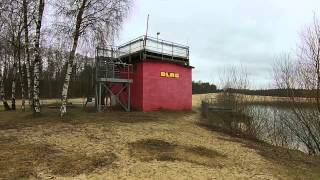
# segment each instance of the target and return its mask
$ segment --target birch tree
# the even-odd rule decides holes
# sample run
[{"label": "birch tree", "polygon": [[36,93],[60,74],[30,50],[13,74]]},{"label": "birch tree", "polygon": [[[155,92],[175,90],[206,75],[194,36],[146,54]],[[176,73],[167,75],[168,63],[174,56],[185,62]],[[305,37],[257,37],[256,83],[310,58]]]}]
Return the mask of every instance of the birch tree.
[{"label": "birch tree", "polygon": [[44,0],[39,0],[38,3],[38,14],[36,22],[36,36],[34,42],[34,57],[35,55],[34,64],[34,75],[33,80],[34,78],[33,96],[33,107],[34,113],[35,115],[40,113],[41,112],[40,105],[40,98],[39,100],[40,89],[39,84],[40,86],[40,73],[41,61],[40,42],[41,30],[42,20],[44,9],[45,4]]},{"label": "birch tree", "polygon": [[16,86],[17,68],[18,54],[20,50],[19,49],[18,45],[20,41],[21,33],[21,12],[20,3],[21,2],[17,1],[12,0],[14,1],[7,1],[3,2],[2,7],[3,7],[1,15],[2,15],[2,20],[4,24],[4,32],[7,45],[10,49],[11,50],[7,52],[11,52],[11,57],[13,57],[12,80],[11,95],[11,106],[12,110],[16,110]]},{"label": "birch tree", "polygon": [[18,35],[17,42],[18,46],[17,47],[17,53],[18,65],[19,75],[21,91],[21,110],[24,111],[25,111],[25,93],[24,76],[25,78],[23,67],[23,63],[21,63],[21,49],[22,51],[21,44],[21,32],[22,34],[21,30]]},{"label": "birch tree", "polygon": [[[16,79],[17,69],[17,65],[16,58],[17,60],[16,51],[14,47],[13,58],[13,76],[11,90],[11,108],[12,110],[16,110]],[[15,41],[14,37],[12,40],[13,41]]]},{"label": "birch tree", "polygon": [[4,106],[5,110],[10,110],[9,104],[7,102],[5,98],[4,85],[2,73],[2,68],[1,70],[2,66],[0,69],[0,101],[2,101]]},{"label": "birch tree", "polygon": [[[4,89],[5,74],[7,67],[7,61],[8,63],[7,56],[7,52],[5,41],[6,43],[5,37],[4,39],[1,35],[0,38],[0,102],[1,100],[6,111],[12,110],[11,109],[5,97],[5,87]],[[0,34],[2,34],[6,32],[4,29],[4,21],[0,21]],[[3,20],[3,17],[0,17],[0,20]],[[1,11],[1,7],[0,8]],[[0,5],[1,6],[1,3]]]},{"label": "birch tree", "polygon": [[6,111],[11,110],[11,108],[10,108],[8,103],[5,98],[4,83],[3,72],[4,66],[3,68],[4,60],[3,58],[5,58],[4,56],[4,52],[2,48],[0,48],[1,57],[0,62],[0,102],[1,100]]},{"label": "birch tree", "polygon": [[23,16],[24,34],[24,44],[26,64],[26,68],[27,82],[28,95],[29,105],[31,104],[31,87],[30,66],[30,59],[29,42],[29,24],[30,24],[28,20],[28,2],[27,0],[23,0]]},{"label": "birch tree", "polygon": [[73,67],[74,66],[75,54],[77,50],[79,39],[80,38],[86,39],[90,42],[104,44],[118,32],[125,17],[126,16],[130,6],[130,0],[61,0],[56,3],[56,11],[63,21],[57,23],[57,29],[63,30],[65,32],[70,33],[73,42],[68,61],[66,66],[66,70],[62,92],[61,105],[60,112],[62,117],[66,114],[67,110],[67,106],[68,90]]},{"label": "birch tree", "polygon": [[[5,110],[10,110],[10,108],[5,98],[4,84],[3,71],[5,67],[4,68],[5,60],[5,50],[4,52],[5,47],[4,43],[4,39],[0,36],[0,102],[1,100],[4,106]],[[0,34],[4,33],[4,17],[2,16],[0,16]],[[3,2],[0,2],[0,13],[2,14],[4,10],[4,6]]]},{"label": "birch tree", "polygon": [[[16,82],[18,77],[20,80],[21,94],[22,103],[21,108],[24,112],[25,108],[25,91],[26,89],[24,81],[25,74],[24,73],[24,62],[26,62],[22,60],[22,54],[27,54],[27,73],[28,85],[27,88],[29,93],[31,88],[30,86],[31,82],[30,78],[29,47],[29,42],[28,25],[29,27],[33,19],[34,18],[28,18],[28,16],[33,16],[33,11],[28,13],[28,3],[35,1],[33,0],[24,0],[21,2],[18,0],[5,0],[0,4],[1,8],[1,21],[5,24],[4,31],[5,37],[7,44],[5,45],[10,46],[9,51],[10,55],[9,58],[13,57],[12,80],[12,85],[11,89],[12,89],[11,93],[12,109],[15,110],[16,89],[17,85]],[[25,30],[25,41],[27,45],[26,52],[21,51],[24,47],[22,40],[23,36],[22,34]],[[19,77],[17,74],[19,71]],[[27,96],[29,97],[30,92]]]}]

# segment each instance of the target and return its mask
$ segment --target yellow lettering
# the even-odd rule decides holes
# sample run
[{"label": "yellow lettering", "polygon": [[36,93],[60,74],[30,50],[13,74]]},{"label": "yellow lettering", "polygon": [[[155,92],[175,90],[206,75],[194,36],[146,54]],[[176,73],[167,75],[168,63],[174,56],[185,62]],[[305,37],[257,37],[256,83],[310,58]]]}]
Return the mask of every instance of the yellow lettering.
[{"label": "yellow lettering", "polygon": [[179,73],[169,72],[165,72],[161,71],[160,73],[160,77],[173,78],[180,78],[180,77]]}]

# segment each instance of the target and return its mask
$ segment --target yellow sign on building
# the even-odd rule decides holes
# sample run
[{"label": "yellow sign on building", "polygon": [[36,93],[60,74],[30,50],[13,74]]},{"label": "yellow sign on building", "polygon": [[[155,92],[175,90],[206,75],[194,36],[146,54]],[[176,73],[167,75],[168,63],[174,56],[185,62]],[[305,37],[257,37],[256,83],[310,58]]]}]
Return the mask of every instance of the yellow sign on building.
[{"label": "yellow sign on building", "polygon": [[173,78],[180,78],[180,77],[179,73],[169,72],[160,72],[160,77]]}]

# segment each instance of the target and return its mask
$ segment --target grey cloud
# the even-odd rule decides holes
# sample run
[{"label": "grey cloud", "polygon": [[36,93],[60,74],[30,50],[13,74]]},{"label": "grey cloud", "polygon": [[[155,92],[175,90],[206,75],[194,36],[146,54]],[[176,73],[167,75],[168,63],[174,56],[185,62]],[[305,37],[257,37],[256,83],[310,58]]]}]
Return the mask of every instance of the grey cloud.
[{"label": "grey cloud", "polygon": [[149,35],[154,35],[158,32],[161,32],[160,38],[190,45],[191,60],[191,64],[195,66],[193,75],[193,79],[218,83],[218,77],[221,69],[230,65],[244,66],[250,73],[255,88],[268,87],[272,82],[270,71],[274,56],[282,52],[290,51],[295,48],[299,40],[299,33],[302,27],[311,22],[313,17],[313,12],[320,12],[320,1],[314,0],[307,0],[303,1],[295,0],[266,0],[262,1],[250,0],[227,0],[223,1],[211,0],[203,0],[199,1],[189,0],[138,0],[127,23],[125,24],[121,33],[119,43],[127,41],[145,33],[146,16],[150,12],[150,22]]}]

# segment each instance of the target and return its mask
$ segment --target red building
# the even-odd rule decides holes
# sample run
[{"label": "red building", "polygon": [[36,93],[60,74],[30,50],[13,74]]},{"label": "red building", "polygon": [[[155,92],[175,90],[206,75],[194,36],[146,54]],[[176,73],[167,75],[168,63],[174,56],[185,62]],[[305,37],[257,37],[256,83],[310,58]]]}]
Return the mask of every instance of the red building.
[{"label": "red building", "polygon": [[192,68],[189,64],[189,47],[174,43],[149,37],[143,36],[127,43],[117,48],[116,54],[108,55],[115,57],[116,61],[123,63],[131,67],[120,68],[118,76],[114,75],[114,82],[109,82],[106,87],[110,87],[110,92],[114,97],[118,98],[118,102],[127,110],[134,109],[134,110],[151,111],[163,109],[174,110],[192,110]]},{"label": "red building", "polygon": [[131,101],[132,108],[145,111],[149,111],[162,109],[179,110],[191,110],[192,106],[192,68],[190,67],[164,61],[152,60],[147,60],[135,64],[134,68],[132,88],[132,97]]}]

